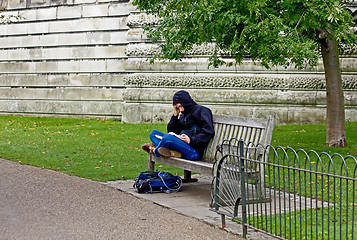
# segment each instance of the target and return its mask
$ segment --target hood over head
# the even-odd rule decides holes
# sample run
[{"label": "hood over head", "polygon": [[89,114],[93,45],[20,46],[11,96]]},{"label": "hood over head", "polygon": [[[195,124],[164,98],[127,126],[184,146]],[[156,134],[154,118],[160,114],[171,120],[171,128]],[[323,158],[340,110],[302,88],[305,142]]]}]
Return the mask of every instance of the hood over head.
[{"label": "hood over head", "polygon": [[198,105],[197,104],[191,97],[187,91],[182,90],[177,92],[176,92],[173,97],[173,103],[174,105],[180,103],[183,107],[186,113],[186,109],[187,110],[189,111],[194,105]]}]

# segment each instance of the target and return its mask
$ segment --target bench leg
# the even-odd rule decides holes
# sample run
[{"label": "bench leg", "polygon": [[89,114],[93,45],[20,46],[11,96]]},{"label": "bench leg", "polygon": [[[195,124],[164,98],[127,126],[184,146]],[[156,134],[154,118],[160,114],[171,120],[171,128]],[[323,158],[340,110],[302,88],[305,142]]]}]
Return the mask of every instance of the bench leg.
[{"label": "bench leg", "polygon": [[224,214],[221,214],[222,228],[223,230],[226,226],[225,214],[224,216]]},{"label": "bench leg", "polygon": [[148,170],[150,171],[154,171],[155,169],[155,163],[156,162],[152,161],[152,156],[153,156],[150,152],[148,155]]},{"label": "bench leg", "polygon": [[199,180],[197,179],[193,179],[191,176],[191,171],[185,170],[184,171],[184,179],[181,181],[186,182],[196,182]]}]

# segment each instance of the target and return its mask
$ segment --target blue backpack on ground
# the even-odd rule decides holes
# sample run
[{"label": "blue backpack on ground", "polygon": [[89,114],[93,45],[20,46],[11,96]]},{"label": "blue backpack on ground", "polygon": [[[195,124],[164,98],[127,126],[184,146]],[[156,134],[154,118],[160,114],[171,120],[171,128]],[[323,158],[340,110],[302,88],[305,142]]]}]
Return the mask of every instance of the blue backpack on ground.
[{"label": "blue backpack on ground", "polygon": [[135,180],[133,187],[136,192],[141,193],[149,193],[164,192],[168,193],[175,192],[179,191],[182,185],[182,181],[181,177],[172,175],[172,174],[168,172],[152,171],[142,171]]}]

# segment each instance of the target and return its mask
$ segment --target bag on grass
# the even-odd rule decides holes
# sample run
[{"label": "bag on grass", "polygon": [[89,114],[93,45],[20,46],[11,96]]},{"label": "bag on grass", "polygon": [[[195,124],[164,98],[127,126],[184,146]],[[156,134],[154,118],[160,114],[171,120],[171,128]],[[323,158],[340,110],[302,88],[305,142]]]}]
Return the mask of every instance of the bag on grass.
[{"label": "bag on grass", "polygon": [[141,193],[146,193],[167,192],[165,193],[175,192],[179,191],[182,185],[182,180],[179,176],[175,176],[168,172],[152,171],[142,171],[135,180],[133,187],[136,192]]}]

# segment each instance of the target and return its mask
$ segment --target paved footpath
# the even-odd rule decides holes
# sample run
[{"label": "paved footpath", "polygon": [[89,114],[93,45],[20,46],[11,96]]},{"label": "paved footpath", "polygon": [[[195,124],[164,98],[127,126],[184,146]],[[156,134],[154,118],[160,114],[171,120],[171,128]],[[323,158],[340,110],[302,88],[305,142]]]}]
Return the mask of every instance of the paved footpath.
[{"label": "paved footpath", "polygon": [[136,239],[156,239],[242,239],[238,236],[205,223],[195,218],[188,217],[178,213],[171,209],[160,206],[148,200],[142,199],[104,184],[52,171],[20,164],[0,159],[0,240],[7,240],[14,239],[18,240],[75,239]]}]

